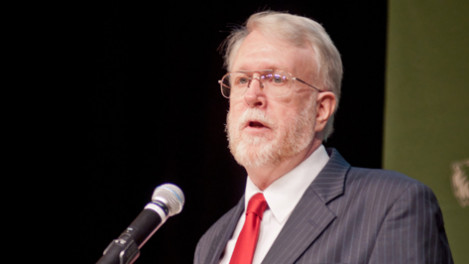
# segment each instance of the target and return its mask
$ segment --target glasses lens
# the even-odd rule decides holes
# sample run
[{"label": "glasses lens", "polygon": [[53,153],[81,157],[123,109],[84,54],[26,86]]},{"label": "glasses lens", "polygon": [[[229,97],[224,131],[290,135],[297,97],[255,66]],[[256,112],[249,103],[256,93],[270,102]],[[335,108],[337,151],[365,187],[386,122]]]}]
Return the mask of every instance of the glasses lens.
[{"label": "glasses lens", "polygon": [[270,79],[269,77],[270,84],[271,84],[274,86],[284,86],[288,84],[289,79],[287,75],[281,72],[276,72],[269,75]]},{"label": "glasses lens", "polygon": [[282,71],[278,71],[278,70],[273,72],[264,74],[263,77],[263,82],[266,87],[266,89],[271,95],[278,96],[282,96],[286,95],[289,91],[289,89],[291,82],[291,77],[289,73]]},{"label": "glasses lens", "polygon": [[233,95],[240,94],[242,94],[249,85],[251,78],[248,74],[244,73],[236,72],[232,73],[229,73],[224,76],[220,83],[221,85],[221,89],[223,96],[228,98]]},{"label": "glasses lens", "polygon": [[227,98],[229,98],[230,94],[230,74],[226,74],[219,83],[220,83],[221,91],[222,95]]}]

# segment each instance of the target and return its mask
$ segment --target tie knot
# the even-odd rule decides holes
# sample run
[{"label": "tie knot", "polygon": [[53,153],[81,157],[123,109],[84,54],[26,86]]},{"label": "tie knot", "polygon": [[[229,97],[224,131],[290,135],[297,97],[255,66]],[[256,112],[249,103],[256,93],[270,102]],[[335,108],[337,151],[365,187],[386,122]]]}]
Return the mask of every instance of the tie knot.
[{"label": "tie knot", "polygon": [[248,206],[246,211],[246,215],[253,213],[257,215],[261,220],[263,215],[263,214],[267,207],[267,203],[262,193],[258,193],[251,197],[251,199],[249,201]]}]

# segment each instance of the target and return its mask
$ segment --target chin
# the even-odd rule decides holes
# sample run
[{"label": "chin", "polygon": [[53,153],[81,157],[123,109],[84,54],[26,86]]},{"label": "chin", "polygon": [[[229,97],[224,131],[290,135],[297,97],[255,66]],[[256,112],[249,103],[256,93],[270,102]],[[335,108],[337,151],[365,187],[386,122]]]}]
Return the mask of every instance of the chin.
[{"label": "chin", "polygon": [[278,162],[278,156],[273,153],[275,153],[274,148],[272,143],[266,142],[265,138],[255,137],[248,140],[243,140],[236,142],[230,143],[230,149],[232,154],[237,162],[241,165],[248,168],[254,168],[263,167],[269,165],[274,164]]}]

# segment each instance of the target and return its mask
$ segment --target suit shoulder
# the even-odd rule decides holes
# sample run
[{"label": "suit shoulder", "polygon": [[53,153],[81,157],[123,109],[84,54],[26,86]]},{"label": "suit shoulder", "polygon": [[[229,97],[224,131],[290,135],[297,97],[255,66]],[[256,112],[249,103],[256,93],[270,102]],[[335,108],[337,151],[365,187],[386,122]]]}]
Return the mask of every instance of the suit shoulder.
[{"label": "suit shoulder", "polygon": [[396,171],[383,169],[364,168],[358,167],[351,167],[350,171],[348,176],[352,178],[359,178],[364,177],[369,178],[370,181],[377,180],[382,180],[392,182],[405,182],[409,184],[423,184],[417,180],[410,177],[402,173]]},{"label": "suit shoulder", "polygon": [[377,205],[386,211],[395,206],[398,208],[416,208],[423,203],[432,208],[432,211],[439,211],[439,207],[437,199],[433,191],[429,187],[417,180],[395,171],[376,169],[354,168],[352,167],[347,176],[344,191],[345,197],[354,198],[352,199],[360,202]]},{"label": "suit shoulder", "polygon": [[426,191],[433,192],[425,184],[402,173],[396,171],[380,169],[375,169],[355,167],[351,167],[351,168],[347,176],[347,180],[348,184],[359,184],[363,186],[384,186],[390,189],[398,189],[402,190],[409,189],[417,189],[422,191]]}]

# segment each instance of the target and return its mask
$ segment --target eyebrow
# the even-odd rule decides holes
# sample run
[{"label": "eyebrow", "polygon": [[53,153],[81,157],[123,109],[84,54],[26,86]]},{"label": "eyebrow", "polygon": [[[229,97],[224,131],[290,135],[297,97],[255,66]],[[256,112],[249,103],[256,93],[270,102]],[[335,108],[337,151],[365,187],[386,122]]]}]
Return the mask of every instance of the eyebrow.
[{"label": "eyebrow", "polygon": [[276,68],[271,68],[273,69],[267,69],[251,70],[244,70],[232,71],[235,72],[249,73],[260,72],[272,72],[276,70]]}]

